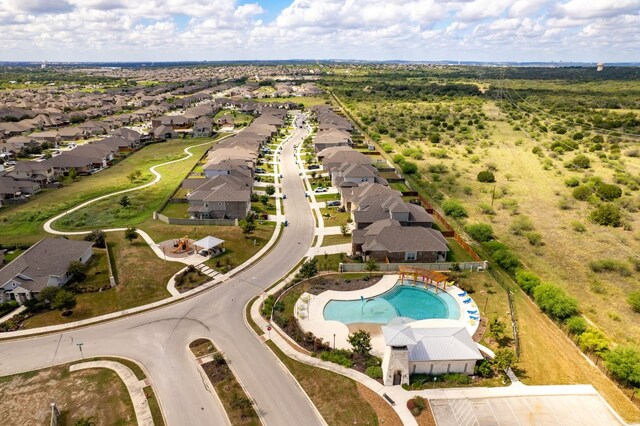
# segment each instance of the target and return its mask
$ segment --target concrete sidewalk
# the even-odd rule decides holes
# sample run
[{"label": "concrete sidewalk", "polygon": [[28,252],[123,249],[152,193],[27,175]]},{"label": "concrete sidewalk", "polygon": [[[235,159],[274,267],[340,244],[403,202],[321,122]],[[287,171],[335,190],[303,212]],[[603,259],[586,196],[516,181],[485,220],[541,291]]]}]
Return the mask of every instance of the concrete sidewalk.
[{"label": "concrete sidewalk", "polygon": [[124,383],[130,396],[136,416],[138,426],[153,426],[154,424],[148,402],[143,390],[147,385],[146,380],[138,380],[132,370],[126,366],[120,363],[112,361],[92,361],[69,366],[71,372],[87,369],[100,368],[106,368],[115,371]]},{"label": "concrete sidewalk", "polygon": [[352,249],[352,243],[344,243],[346,244],[341,244],[329,246],[315,246],[310,248],[307,253],[307,257],[313,257],[318,255],[343,253],[350,254]]}]

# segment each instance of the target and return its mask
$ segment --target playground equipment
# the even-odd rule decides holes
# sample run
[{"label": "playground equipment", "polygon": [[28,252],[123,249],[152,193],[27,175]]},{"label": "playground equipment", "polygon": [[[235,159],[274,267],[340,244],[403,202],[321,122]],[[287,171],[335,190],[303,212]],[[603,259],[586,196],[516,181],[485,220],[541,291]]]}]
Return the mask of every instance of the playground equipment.
[{"label": "playground equipment", "polygon": [[171,252],[176,253],[181,253],[187,251],[189,247],[189,240],[188,236],[182,237],[184,238],[179,239],[177,243],[174,243],[174,247],[177,247]]}]

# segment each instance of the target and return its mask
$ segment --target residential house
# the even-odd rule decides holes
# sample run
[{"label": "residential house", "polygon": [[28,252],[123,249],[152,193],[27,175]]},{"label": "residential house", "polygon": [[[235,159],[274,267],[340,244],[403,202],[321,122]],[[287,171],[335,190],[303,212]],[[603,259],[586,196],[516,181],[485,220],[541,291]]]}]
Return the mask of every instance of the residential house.
[{"label": "residential house", "polygon": [[421,262],[426,263],[441,262],[445,261],[449,250],[446,239],[439,231],[431,228],[402,226],[399,221],[392,219],[384,219],[373,223],[364,229],[355,229],[352,234],[352,255],[356,256],[361,255],[365,260],[374,259],[379,262],[390,263]]},{"label": "residential house", "polygon": [[192,133],[194,137],[208,137],[212,136],[213,132],[213,127],[211,117],[203,116],[196,119],[194,124]]},{"label": "residential house", "polygon": [[153,131],[154,139],[158,140],[162,140],[173,139],[177,138],[178,136],[177,132],[170,126],[161,125],[154,128]]},{"label": "residential house", "polygon": [[383,219],[391,219],[396,220],[403,226],[415,226],[431,228],[434,221],[433,216],[426,211],[423,207],[403,201],[402,196],[392,195],[383,193],[376,195],[370,195],[357,200],[357,208],[352,211],[352,217],[357,229],[364,229],[373,223]]},{"label": "residential house", "polygon": [[18,180],[6,175],[4,176],[0,176],[0,200],[22,198],[26,195],[31,195],[39,192],[41,188],[38,183],[30,180]]},{"label": "residential house", "polygon": [[60,238],[45,238],[32,246],[7,265],[0,270],[0,301],[4,302],[12,300],[16,300],[19,304],[23,304],[26,300],[36,297],[45,287],[52,286],[60,287],[68,282],[71,277],[68,271],[70,264],[76,260],[86,264],[92,256],[92,242],[72,240]]},{"label": "residential house", "polygon": [[8,176],[17,180],[27,180],[38,183],[39,185],[43,187],[55,181],[55,175],[53,167],[48,160],[43,161],[17,161],[12,171],[6,173],[5,176]]},{"label": "residential house", "polygon": [[192,219],[242,219],[249,213],[251,206],[250,198],[251,194],[251,185],[244,180],[230,175],[221,175],[206,180],[186,196],[190,205],[188,211]]}]

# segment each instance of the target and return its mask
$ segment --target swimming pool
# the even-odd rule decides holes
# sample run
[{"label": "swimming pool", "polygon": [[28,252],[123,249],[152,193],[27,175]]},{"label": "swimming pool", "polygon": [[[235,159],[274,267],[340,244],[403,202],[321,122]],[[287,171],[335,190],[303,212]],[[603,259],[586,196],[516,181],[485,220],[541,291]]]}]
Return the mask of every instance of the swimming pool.
[{"label": "swimming pool", "polygon": [[460,319],[460,309],[456,300],[447,293],[440,291],[436,294],[433,288],[426,289],[422,287],[405,285],[395,285],[390,290],[375,297],[356,300],[331,300],[325,305],[323,313],[325,320],[335,320],[345,324],[358,323],[369,323],[386,324],[390,319],[400,316],[417,320],[437,318]]}]

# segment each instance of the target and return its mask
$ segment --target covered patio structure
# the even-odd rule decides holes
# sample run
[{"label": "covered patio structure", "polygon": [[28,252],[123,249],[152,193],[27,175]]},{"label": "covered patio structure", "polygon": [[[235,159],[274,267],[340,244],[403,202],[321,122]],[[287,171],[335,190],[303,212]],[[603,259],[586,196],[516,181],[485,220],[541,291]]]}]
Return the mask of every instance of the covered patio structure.
[{"label": "covered patio structure", "polygon": [[197,252],[203,256],[214,257],[224,252],[224,240],[220,239],[211,236],[207,236],[199,240],[194,243],[194,246]]}]

